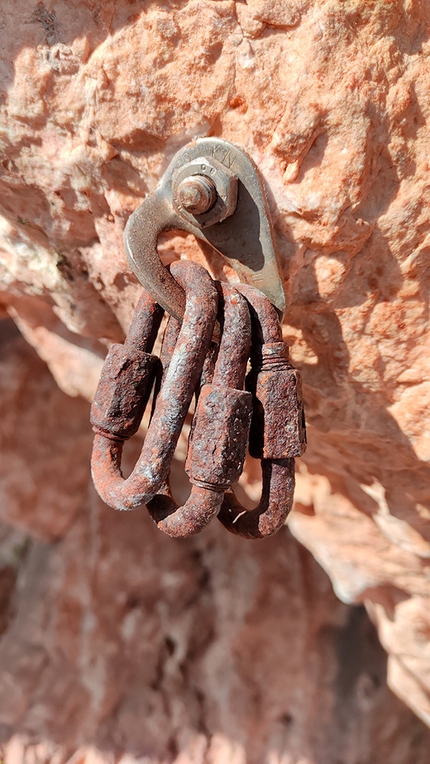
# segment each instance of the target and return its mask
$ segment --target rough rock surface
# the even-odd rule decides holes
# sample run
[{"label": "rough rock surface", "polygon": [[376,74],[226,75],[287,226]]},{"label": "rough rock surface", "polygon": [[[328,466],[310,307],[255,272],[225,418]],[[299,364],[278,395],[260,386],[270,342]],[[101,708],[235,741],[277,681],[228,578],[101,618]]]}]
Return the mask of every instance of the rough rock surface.
[{"label": "rough rock surface", "polygon": [[[161,176],[171,155],[188,140],[199,135],[220,135],[247,148],[269,183],[288,301],[285,332],[304,377],[310,447],[304,459],[290,528],[329,574],[337,594],[346,603],[366,603],[388,654],[388,683],[425,721],[430,724],[430,497],[429,266],[429,193],[428,172],[430,4],[427,0],[290,0],[156,2],[16,0],[10,8],[0,9],[2,149],[0,188],[2,301],[66,392],[91,398],[106,342],[123,336],[139,289],[125,262],[121,234],[127,217]],[[54,517],[55,496],[39,484],[40,496],[13,478],[19,456],[5,472],[5,501],[0,509],[6,520],[48,539],[65,534],[80,504],[72,490],[72,472],[60,467],[55,477],[64,510]],[[282,533],[280,539],[244,552],[265,569],[284,546],[287,557],[292,542]],[[191,240],[179,235],[163,242],[164,256],[205,257]],[[248,696],[258,704],[264,681],[257,678],[248,682]],[[257,489],[255,467],[249,464],[246,488],[251,496]],[[219,755],[212,752],[208,761],[237,760],[221,746]],[[107,520],[120,536],[123,523],[145,522],[120,518]],[[218,530],[210,530],[196,545],[209,546]],[[326,761],[313,752],[302,754],[303,763]],[[59,466],[65,425],[60,405]],[[82,468],[76,458],[76,485],[83,487]],[[230,708],[227,717],[245,730]],[[68,534],[59,544],[74,548]],[[219,262],[210,257],[214,271],[222,272]],[[187,557],[182,547],[168,554]],[[59,545],[51,554],[62,560]],[[71,433],[78,419],[71,416]]]},{"label": "rough rock surface", "polygon": [[[0,742],[4,764],[44,762],[147,764],[332,764],[336,762],[407,764],[428,764],[430,730],[386,687],[386,655],[363,608],[349,608],[336,599],[329,580],[311,556],[285,529],[264,543],[252,543],[230,535],[217,521],[202,535],[180,543],[159,533],[145,512],[119,514],[103,506],[89,480],[88,403],[61,393],[41,359],[1,321],[0,400],[2,421],[14,418],[1,432],[1,451],[8,454],[7,470],[37,488],[37,497],[5,497],[22,528],[0,525]],[[63,451],[66,420],[74,421],[68,432],[68,448],[76,457],[67,480]],[[59,526],[51,510],[49,531],[39,525],[54,503],[63,523]],[[19,403],[34,397],[35,386],[43,393],[36,407]],[[74,504],[70,503],[71,479],[76,472]],[[54,501],[42,493],[52,486]],[[51,541],[36,540],[45,530]],[[46,514],[41,511],[40,500],[48,504]],[[39,446],[44,427],[48,437]],[[59,427],[49,426],[55,416]]]}]

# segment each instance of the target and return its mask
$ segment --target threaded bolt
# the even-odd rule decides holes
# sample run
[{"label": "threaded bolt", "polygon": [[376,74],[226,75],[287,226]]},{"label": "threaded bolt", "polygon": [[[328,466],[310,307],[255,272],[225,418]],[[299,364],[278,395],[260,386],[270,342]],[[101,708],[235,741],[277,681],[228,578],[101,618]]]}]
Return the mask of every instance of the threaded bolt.
[{"label": "threaded bolt", "polygon": [[180,205],[190,213],[195,215],[202,214],[210,210],[215,204],[217,197],[217,192],[215,184],[211,178],[201,175],[193,175],[181,181],[177,190],[177,197]]}]

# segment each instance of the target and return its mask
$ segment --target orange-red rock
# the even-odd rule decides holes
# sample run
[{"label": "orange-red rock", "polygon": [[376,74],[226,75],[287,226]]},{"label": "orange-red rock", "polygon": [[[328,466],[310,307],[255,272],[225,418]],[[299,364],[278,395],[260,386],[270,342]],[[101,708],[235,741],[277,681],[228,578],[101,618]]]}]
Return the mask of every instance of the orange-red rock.
[{"label": "orange-red rock", "polygon": [[[430,402],[428,293],[429,205],[429,9],[426,0],[294,0],[155,2],[115,2],[18,0],[0,12],[0,33],[4,52],[0,72],[3,159],[0,186],[2,299],[67,392],[91,396],[106,341],[122,339],[139,289],[125,262],[121,236],[127,216],[156,184],[177,148],[198,135],[220,135],[243,146],[253,156],[268,182],[284,272],[288,306],[284,333],[304,376],[310,447],[303,464],[291,529],[329,573],[337,593],[346,602],[367,603],[389,655],[389,684],[428,724],[430,720],[429,631]],[[192,242],[178,236],[172,245],[177,255],[196,256]],[[23,523],[23,509],[15,508],[8,519]],[[247,489],[251,494],[256,477],[249,467]],[[50,525],[40,508],[38,524]]]},{"label": "orange-red rock", "polygon": [[[430,732],[386,686],[386,656],[364,609],[347,607],[335,597],[329,580],[309,553],[285,530],[263,543],[251,543],[227,533],[217,521],[202,535],[181,542],[160,534],[145,511],[117,513],[103,505],[89,482],[88,403],[62,393],[37,355],[1,321],[0,397],[3,403],[1,432],[11,474],[21,468],[21,482],[35,487],[35,501],[20,494],[4,495],[1,508],[9,506],[21,528],[0,524],[0,740],[5,764],[29,764],[33,761],[138,764],[206,764],[280,762],[331,764],[335,761],[378,761],[396,764],[427,764]],[[36,406],[15,404],[32,396],[37,386],[43,393]],[[70,485],[75,474],[75,504],[70,508]],[[63,514],[62,527],[55,525],[54,507]],[[64,457],[64,433],[72,460]],[[40,528],[49,511],[51,527]],[[56,414],[58,428],[47,426]],[[52,540],[37,540],[43,533]],[[136,458],[136,447],[127,458]]]}]

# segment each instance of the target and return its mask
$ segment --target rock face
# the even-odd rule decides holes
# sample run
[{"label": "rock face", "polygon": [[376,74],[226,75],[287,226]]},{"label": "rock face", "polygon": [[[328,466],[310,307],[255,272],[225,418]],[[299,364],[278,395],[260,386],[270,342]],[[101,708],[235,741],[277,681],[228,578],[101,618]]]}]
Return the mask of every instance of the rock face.
[{"label": "rock face", "polygon": [[[95,762],[203,764],[246,763],[332,764],[336,762],[386,762],[392,764],[428,764],[430,732],[386,686],[386,656],[363,608],[350,608],[336,599],[329,580],[311,556],[286,530],[263,543],[252,543],[227,533],[218,521],[198,537],[179,542],[162,535],[145,512],[117,513],[103,505],[91,486],[88,471],[89,452],[88,403],[61,393],[40,358],[2,321],[0,383],[2,453],[7,455],[4,483],[8,492],[1,504],[17,517],[13,527],[4,524],[0,531],[0,670],[0,739],[6,764],[45,762]],[[36,499],[15,489],[19,469],[23,483],[33,486]],[[67,476],[68,461],[63,457],[66,433],[69,452],[75,456]],[[37,406],[19,404],[33,398],[36,386],[42,394]],[[128,455],[132,462],[138,445]]]},{"label": "rock face", "polygon": [[[175,151],[194,136],[219,135],[246,148],[267,179],[289,304],[284,325],[293,361],[303,372],[310,446],[302,464],[290,530],[324,568],[343,603],[367,605],[388,655],[388,684],[425,722],[430,723],[430,525],[429,266],[428,102],[430,4],[425,0],[293,0],[116,2],[18,0],[0,11],[2,148],[1,177],[1,300],[66,393],[91,399],[107,342],[123,338],[139,288],[123,257],[122,232],[127,216],[155,186]],[[15,618],[3,637],[11,709],[0,712],[7,729],[34,742],[42,730],[54,747],[39,754],[49,759],[56,745],[95,745],[99,751],[118,750],[159,760],[288,762],[381,761],[417,762],[429,738],[414,738],[412,717],[384,690],[354,733],[342,721],[355,712],[333,677],[362,686],[346,669],[346,656],[324,660],[324,650],[334,650],[336,628],[370,641],[359,615],[332,599],[324,577],[287,534],[250,548],[212,528],[189,545],[161,539],[142,516],[114,516],[88,497],[86,403],[65,397],[18,342],[15,376],[28,396],[22,400],[5,370],[4,436],[6,458],[2,467],[2,516],[15,530],[4,530],[6,549],[16,533],[38,538],[20,558]],[[206,260],[218,275],[223,265],[185,236],[175,235],[160,243],[164,260],[182,256]],[[282,617],[284,609],[298,608],[307,648]],[[30,431],[40,424],[40,442],[28,441],[16,422],[26,409]],[[339,745],[321,737],[325,719],[336,730],[348,729]],[[258,489],[255,465],[249,463],[245,488],[251,497]],[[284,636],[259,654],[271,625]],[[8,755],[23,758],[21,736],[8,746]],[[376,707],[382,722],[377,736],[371,722]],[[162,619],[177,625],[181,637],[172,636]],[[300,731],[289,722],[293,706],[300,719]],[[126,606],[135,579],[141,592]],[[408,743],[389,747],[407,729]],[[300,576],[289,559],[302,559]],[[14,567],[4,587],[13,586]],[[28,479],[20,479],[25,460]]]}]

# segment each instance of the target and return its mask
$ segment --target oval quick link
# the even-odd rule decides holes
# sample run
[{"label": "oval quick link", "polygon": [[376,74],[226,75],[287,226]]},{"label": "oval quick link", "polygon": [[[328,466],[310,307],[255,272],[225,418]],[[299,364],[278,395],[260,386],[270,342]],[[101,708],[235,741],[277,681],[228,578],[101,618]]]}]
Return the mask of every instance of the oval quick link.
[{"label": "oval quick link", "polygon": [[186,537],[200,532],[219,511],[223,500],[224,492],[241,474],[245,457],[252,411],[252,395],[242,389],[249,352],[251,332],[249,311],[245,299],[232,287],[221,285],[224,304],[223,330],[212,382],[201,386],[191,431],[186,466],[186,471],[192,484],[191,496],[183,506],[179,506],[170,495],[159,494],[148,503],[148,509],[154,521],[161,530],[173,537]]},{"label": "oval quick link", "polygon": [[[138,460],[130,476],[125,480],[121,471],[121,458],[124,440],[129,437],[128,430],[121,427],[106,428],[102,417],[96,413],[103,409],[103,390],[105,383],[101,382],[93,407],[93,423],[96,431],[91,462],[94,483],[100,496],[108,505],[120,510],[132,510],[149,501],[157,492],[167,477],[173,455],[188,408],[198,381],[207,351],[210,344],[217,312],[218,295],[211,277],[203,267],[188,261],[173,263],[170,271],[178,283],[185,291],[186,307],[183,321],[167,373],[157,398],[151,422]],[[123,401],[116,387],[114,397],[119,422],[121,423]],[[145,336],[141,343],[145,350],[150,344]],[[137,380],[130,392],[131,400],[136,393]],[[140,393],[141,400],[149,395],[146,385],[145,391]],[[136,416],[131,430],[136,431]],[[112,378],[110,372],[106,376]]]},{"label": "oval quick link", "polygon": [[230,532],[252,539],[262,538],[273,534],[281,528],[292,507],[295,482],[294,473],[294,457],[302,454],[306,446],[306,436],[301,391],[300,373],[288,362],[288,346],[282,340],[282,332],[277,313],[265,296],[254,288],[244,285],[237,285],[237,289],[244,295],[249,302],[253,319],[253,345],[251,353],[252,370],[248,376],[246,386],[254,395],[254,406],[250,437],[250,455],[261,460],[262,474],[262,495],[258,506],[249,511],[245,510],[231,491],[226,493],[218,518]]}]

